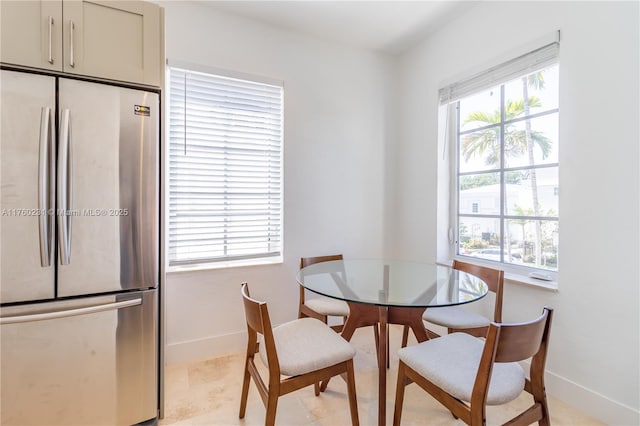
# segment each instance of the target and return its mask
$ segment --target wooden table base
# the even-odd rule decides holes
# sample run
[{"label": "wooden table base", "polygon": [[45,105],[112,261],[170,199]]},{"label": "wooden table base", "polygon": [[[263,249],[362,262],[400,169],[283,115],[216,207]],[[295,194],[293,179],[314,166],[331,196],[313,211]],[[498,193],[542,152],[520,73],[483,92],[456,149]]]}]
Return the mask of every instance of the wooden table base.
[{"label": "wooden table base", "polygon": [[[425,308],[411,307],[390,307],[348,302],[349,308],[349,314],[344,324],[341,335],[349,342],[356,329],[367,325],[377,326],[379,330],[379,336],[377,348],[378,366],[379,372],[378,385],[378,426],[386,425],[386,368],[388,364],[388,324],[406,325],[412,330],[418,342],[429,340],[422,319]],[[324,381],[320,387],[323,392],[326,388],[328,381]]]}]

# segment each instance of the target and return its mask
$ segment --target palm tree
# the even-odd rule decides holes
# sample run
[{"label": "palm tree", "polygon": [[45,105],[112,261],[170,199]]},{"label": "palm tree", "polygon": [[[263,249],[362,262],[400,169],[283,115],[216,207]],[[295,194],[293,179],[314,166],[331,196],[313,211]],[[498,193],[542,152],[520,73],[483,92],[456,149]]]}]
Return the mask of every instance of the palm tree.
[{"label": "palm tree", "polygon": [[[486,152],[485,164],[491,166],[500,165],[501,149],[499,129],[497,124],[501,122],[502,112],[498,110],[488,114],[480,111],[470,113],[463,124],[473,124],[483,128],[479,131],[469,134],[462,142],[462,154],[467,162],[472,156],[483,156]],[[543,158],[547,157],[551,151],[551,140],[541,132],[532,131],[530,120],[525,119],[525,130],[518,130],[514,123],[510,123],[504,126],[504,158],[518,157],[527,154],[530,167],[535,165],[534,150],[536,146],[540,149]],[[507,100],[504,112],[504,121],[508,122],[522,116],[528,117],[532,107],[538,107],[542,106],[540,99],[534,96],[529,96],[528,91],[529,86],[539,88],[544,86],[543,72],[539,72],[523,77],[523,98],[515,101]],[[530,177],[534,210],[533,214],[538,217],[540,212],[538,196],[536,170],[532,168],[529,172]],[[536,265],[540,265],[542,252],[541,243],[541,231],[540,222],[536,220]],[[505,192],[504,206],[508,205]]]},{"label": "palm tree", "polygon": [[[470,113],[462,124],[473,124],[484,129],[474,132],[465,137],[462,143],[462,154],[467,162],[474,155],[482,156],[487,153],[485,164],[491,166],[499,165],[501,156],[499,126],[488,127],[501,122],[501,111],[497,110],[489,114],[479,111]],[[522,156],[529,149],[529,141],[532,141],[530,162],[533,166],[533,145],[537,145],[542,152],[543,158],[547,157],[551,150],[551,141],[541,132],[532,131],[528,120],[526,120],[527,125],[524,131],[517,129],[514,123],[506,124],[505,129],[504,142],[505,158]],[[505,111],[505,121],[510,121],[528,113],[531,107],[541,107],[541,101],[536,96],[530,96],[527,102],[521,99],[515,101],[507,100]]]},{"label": "palm tree", "polygon": [[[522,77],[524,108],[524,113],[527,118],[530,114],[530,107],[528,90],[529,86],[539,89],[544,88],[544,77],[542,72],[538,72],[527,76]],[[525,122],[525,134],[529,165],[534,166],[534,143],[530,120],[528,118]],[[540,213],[537,185],[537,177],[536,170],[532,168],[530,178],[533,202],[534,216],[539,217]],[[536,220],[536,238],[535,253],[536,265],[541,265],[542,259],[542,233],[540,220]],[[544,151],[543,152],[543,158],[546,158]]]}]

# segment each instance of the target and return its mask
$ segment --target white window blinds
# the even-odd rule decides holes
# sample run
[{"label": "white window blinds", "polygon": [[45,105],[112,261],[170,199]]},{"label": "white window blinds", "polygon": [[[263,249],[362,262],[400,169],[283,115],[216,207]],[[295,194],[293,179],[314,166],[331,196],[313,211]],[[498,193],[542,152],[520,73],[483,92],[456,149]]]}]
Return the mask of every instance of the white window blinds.
[{"label": "white window blinds", "polygon": [[175,68],[170,68],[169,105],[169,264],[173,265],[280,256],[282,248],[282,189],[283,87]]},{"label": "white window blinds", "polygon": [[531,73],[544,68],[556,62],[559,54],[559,41],[555,41],[504,63],[500,64],[480,73],[442,88],[439,91],[440,104],[447,104],[461,99],[465,97],[500,84],[523,75]]}]

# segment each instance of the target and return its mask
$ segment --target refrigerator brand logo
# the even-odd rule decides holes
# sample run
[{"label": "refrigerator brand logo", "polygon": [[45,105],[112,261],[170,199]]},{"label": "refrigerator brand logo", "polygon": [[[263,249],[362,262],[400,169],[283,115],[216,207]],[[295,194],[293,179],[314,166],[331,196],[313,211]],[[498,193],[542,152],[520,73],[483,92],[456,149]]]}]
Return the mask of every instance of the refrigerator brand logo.
[{"label": "refrigerator brand logo", "polygon": [[141,105],[134,105],[134,115],[150,116],[150,107]]}]

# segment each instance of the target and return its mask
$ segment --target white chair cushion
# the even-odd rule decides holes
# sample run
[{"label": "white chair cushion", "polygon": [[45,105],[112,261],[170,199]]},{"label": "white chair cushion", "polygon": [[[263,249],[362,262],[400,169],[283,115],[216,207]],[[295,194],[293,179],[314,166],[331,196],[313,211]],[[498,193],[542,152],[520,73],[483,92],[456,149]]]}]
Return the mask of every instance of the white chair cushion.
[{"label": "white chair cushion", "polygon": [[[302,374],[334,365],[353,358],[356,352],[352,345],[321,321],[313,318],[302,318],[281,325],[272,329],[276,346],[276,350],[282,375],[291,376]],[[267,357],[263,337],[260,335],[260,355],[265,366],[267,365]]]},{"label": "white chair cushion", "polygon": [[[415,371],[453,396],[463,401],[470,402],[472,391],[484,345],[484,341],[464,333],[452,333],[439,338],[429,340],[417,345],[400,349],[398,353],[400,359]],[[519,363],[494,363],[487,399],[487,405],[498,405],[506,403],[518,397],[525,387],[525,375]]]},{"label": "white chair cushion", "polygon": [[345,301],[341,300],[334,299],[327,297],[318,297],[316,298],[312,298],[305,300],[305,305],[314,311],[322,315],[339,316],[347,316],[349,313],[349,309],[348,305]]},{"label": "white chair cushion", "polygon": [[422,319],[433,324],[450,328],[455,328],[460,329],[469,328],[484,327],[490,325],[490,320],[483,316],[470,311],[453,306],[446,306],[448,307],[430,308],[426,309],[423,315]]}]

